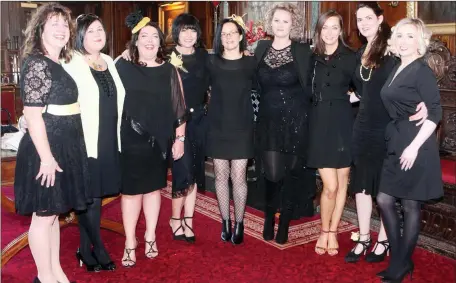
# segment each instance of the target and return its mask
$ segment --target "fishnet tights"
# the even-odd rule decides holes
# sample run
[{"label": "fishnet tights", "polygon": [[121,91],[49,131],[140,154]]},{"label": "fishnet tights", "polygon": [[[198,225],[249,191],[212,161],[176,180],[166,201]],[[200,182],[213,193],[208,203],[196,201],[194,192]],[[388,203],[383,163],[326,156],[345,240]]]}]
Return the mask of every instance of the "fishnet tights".
[{"label": "fishnet tights", "polygon": [[217,198],[221,215],[224,221],[230,219],[230,200],[229,185],[228,181],[230,176],[233,187],[233,194],[235,213],[235,220],[238,222],[243,222],[244,214],[247,198],[247,186],[246,177],[247,159],[233,160],[214,159],[215,185]]}]

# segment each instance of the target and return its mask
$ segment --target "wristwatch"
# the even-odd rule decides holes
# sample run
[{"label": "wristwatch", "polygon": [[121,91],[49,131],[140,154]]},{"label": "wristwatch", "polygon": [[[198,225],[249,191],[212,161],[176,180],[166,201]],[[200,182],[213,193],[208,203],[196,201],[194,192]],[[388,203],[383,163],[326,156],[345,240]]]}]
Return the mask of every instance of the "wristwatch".
[{"label": "wristwatch", "polygon": [[177,135],[176,140],[178,140],[182,142],[186,141],[185,140],[185,136],[178,136]]}]

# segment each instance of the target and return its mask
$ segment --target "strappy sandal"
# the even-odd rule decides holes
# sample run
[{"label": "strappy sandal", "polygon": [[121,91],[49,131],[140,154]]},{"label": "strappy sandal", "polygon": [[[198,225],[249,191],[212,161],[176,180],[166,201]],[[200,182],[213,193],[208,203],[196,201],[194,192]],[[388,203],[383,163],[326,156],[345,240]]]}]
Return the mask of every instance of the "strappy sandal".
[{"label": "strappy sandal", "polygon": [[191,229],[193,228],[187,225],[189,224],[187,224],[185,219],[193,219],[193,215],[192,217],[184,217],[183,219],[185,227],[186,226],[185,230],[186,229],[188,228],[193,234],[193,236],[188,237],[184,234],[186,241],[190,243],[194,243],[196,240],[195,234],[193,229]]},{"label": "strappy sandal", "polygon": [[[315,252],[319,255],[324,255],[326,253],[327,249],[327,248],[319,246],[318,245],[318,240],[317,238],[317,243],[315,247]],[[327,231],[321,230],[321,233],[329,233],[329,231]]]},{"label": "strappy sandal", "polygon": [[[145,254],[145,255],[147,258],[152,259],[156,258],[158,255],[158,250],[154,250],[153,247],[154,243],[155,245],[156,240],[152,241],[146,241],[145,239],[145,243],[149,245],[149,249]],[[157,255],[153,256],[151,256],[155,253]]]},{"label": "strappy sandal", "polygon": [[[122,266],[126,268],[130,268],[136,265],[136,261],[133,261],[130,256],[131,252],[136,250],[137,246],[138,246],[139,242],[140,241],[136,240],[136,247],[131,249],[127,248],[124,249],[127,256],[125,259],[122,259]],[[126,263],[128,264],[123,264]]]},{"label": "strappy sandal", "polygon": [[182,225],[182,219],[178,218],[175,218],[171,217],[169,223],[172,230],[172,226],[171,221],[174,220],[179,220],[181,224],[178,227],[175,231],[172,231],[173,235],[173,239],[176,240],[185,241],[187,240],[185,234],[176,235],[176,234],[181,228],[184,233],[184,229]]},{"label": "strappy sandal", "polygon": [[[333,256],[337,255],[338,253],[338,251],[339,247],[335,248],[330,248],[328,247],[327,249],[328,255]],[[329,231],[329,233],[333,233],[337,235],[338,232],[336,231]],[[328,242],[329,244],[329,240],[328,238]]]}]

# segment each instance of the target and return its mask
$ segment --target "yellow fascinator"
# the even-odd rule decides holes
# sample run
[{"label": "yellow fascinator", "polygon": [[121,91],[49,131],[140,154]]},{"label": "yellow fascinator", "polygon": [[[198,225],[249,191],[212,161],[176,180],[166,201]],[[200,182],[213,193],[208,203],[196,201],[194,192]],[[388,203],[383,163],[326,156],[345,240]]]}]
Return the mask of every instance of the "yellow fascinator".
[{"label": "yellow fascinator", "polygon": [[247,31],[247,28],[243,20],[243,17],[247,14],[245,14],[241,16],[235,15],[237,14],[233,14],[227,19],[230,19],[234,21],[246,31]]},{"label": "yellow fascinator", "polygon": [[189,72],[184,68],[182,59],[182,55],[178,55],[173,51],[171,54],[171,56],[169,62],[177,68],[178,68],[187,73]]},{"label": "yellow fascinator", "polygon": [[144,17],[132,30],[132,34],[134,34],[140,30],[142,28],[148,23],[151,21],[149,17]]}]

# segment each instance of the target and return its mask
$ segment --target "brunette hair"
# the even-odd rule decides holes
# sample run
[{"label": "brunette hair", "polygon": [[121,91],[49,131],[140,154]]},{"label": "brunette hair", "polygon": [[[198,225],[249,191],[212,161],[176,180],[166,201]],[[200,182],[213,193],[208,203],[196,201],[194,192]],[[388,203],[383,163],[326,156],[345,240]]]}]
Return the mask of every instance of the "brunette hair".
[{"label": "brunette hair", "polygon": [[244,29],[234,20],[231,18],[225,18],[227,19],[223,19],[221,23],[217,26],[216,34],[214,39],[213,46],[214,54],[219,55],[217,56],[222,57],[224,49],[221,39],[222,29],[225,23],[232,23],[236,25],[238,33],[242,36],[242,40],[239,43],[239,49],[241,53],[245,51],[246,49],[246,38]]},{"label": "brunette hair", "polygon": [[290,39],[299,41],[303,37],[304,33],[304,18],[301,12],[296,5],[289,3],[278,3],[280,4],[275,4],[272,8],[268,10],[265,16],[265,30],[268,35],[273,35],[272,26],[272,22],[274,15],[277,10],[282,10],[290,13],[292,20],[292,24],[290,32]]},{"label": "brunette hair", "polygon": [[[87,50],[84,47],[84,40],[87,30],[91,24],[95,22],[95,21],[99,21],[102,26],[104,31],[107,37],[106,30],[103,23],[99,17],[93,14],[80,14],[76,19],[75,45],[74,48],[77,51],[83,54],[88,54]],[[107,43],[107,39],[106,37],[106,41]],[[103,49],[105,48],[104,46]]]},{"label": "brunette hair", "polygon": [[339,43],[342,43],[345,47],[350,48],[346,43],[344,39],[343,25],[343,21],[342,17],[339,13],[334,10],[330,10],[325,13],[319,16],[315,29],[314,36],[314,43],[313,52],[318,55],[324,55],[326,50],[325,46],[325,42],[321,39],[321,32],[325,23],[328,19],[332,17],[338,17],[341,32],[339,36]]},{"label": "brunette hair", "polygon": [[[380,66],[386,53],[388,46],[387,42],[391,35],[391,28],[384,18],[377,31],[376,36],[371,44],[370,50],[366,56],[366,61],[368,66],[376,67]],[[384,15],[384,11],[377,2],[371,2],[367,1],[365,2],[360,2],[357,7],[355,14],[355,17],[357,11],[362,8],[368,8],[372,10],[377,17]],[[363,42],[367,42],[366,38],[362,34],[358,32]]]},{"label": "brunette hair", "polygon": [[147,26],[150,26],[156,29],[158,33],[159,37],[160,45],[157,52],[157,56],[155,61],[160,64],[167,60],[168,56],[167,55],[166,49],[165,38],[163,33],[157,23],[151,22],[149,22],[137,32],[133,34],[132,35],[131,39],[127,44],[127,49],[129,50],[129,54],[132,62],[139,65],[144,65],[146,64],[140,61],[139,60],[139,53],[138,48],[136,45],[137,40],[138,42],[139,35],[142,29]]},{"label": "brunette hair", "polygon": [[32,16],[24,32],[25,40],[22,49],[22,56],[25,58],[31,55],[35,55],[40,54],[47,55],[48,53],[42,42],[42,35],[45,25],[50,18],[54,16],[62,16],[64,20],[68,23],[69,29],[69,39],[66,45],[61,51],[59,55],[59,59],[64,59],[65,63],[67,63],[71,60],[71,56],[73,52],[74,30],[74,24],[71,18],[71,11],[66,7],[57,3],[48,3],[39,7]]},{"label": "brunette hair", "polygon": [[202,33],[200,25],[198,19],[194,16],[193,15],[186,13],[182,13],[184,14],[181,14],[175,18],[172,24],[172,37],[174,42],[179,45],[179,35],[181,31],[188,29],[195,31],[197,33],[197,37],[195,45],[195,47],[197,47],[201,46],[201,37]]}]

